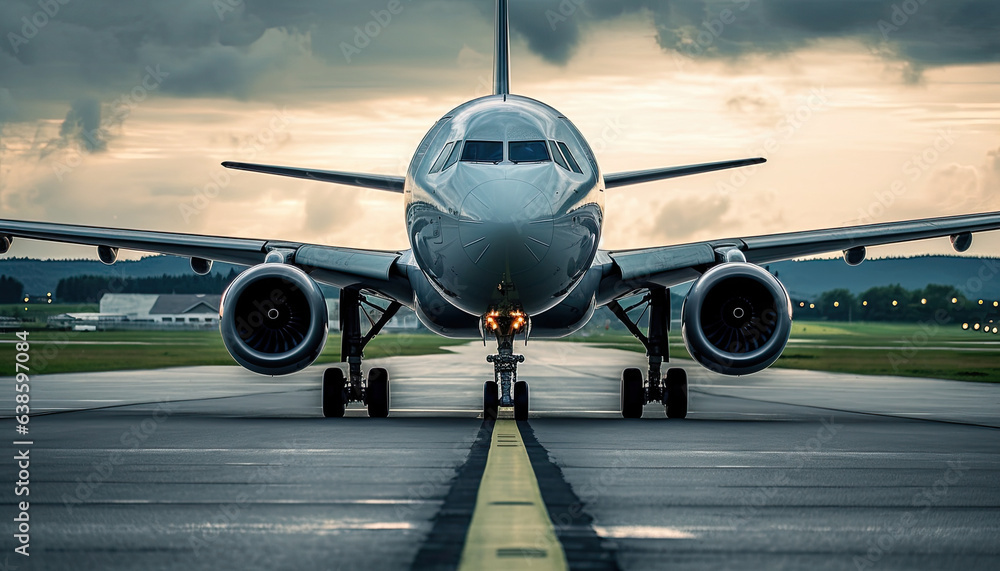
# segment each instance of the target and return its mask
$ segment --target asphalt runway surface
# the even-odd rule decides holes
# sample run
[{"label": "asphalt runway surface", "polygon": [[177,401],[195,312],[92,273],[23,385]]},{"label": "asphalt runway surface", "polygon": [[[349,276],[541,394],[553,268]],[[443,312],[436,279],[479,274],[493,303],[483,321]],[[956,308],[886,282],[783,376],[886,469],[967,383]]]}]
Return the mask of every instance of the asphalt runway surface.
[{"label": "asphalt runway surface", "polygon": [[[484,346],[470,343],[447,355],[371,360],[390,369],[393,409],[389,419],[371,419],[355,404],[344,419],[321,419],[318,366],[286,378],[263,378],[234,367],[204,367],[132,372],[51,375],[32,378],[30,435],[15,435],[13,378],[7,378],[0,410],[7,448],[1,515],[8,522],[19,515],[18,501],[30,500],[30,558],[15,554],[14,525],[7,523],[0,569],[368,569],[453,568],[458,564],[486,460],[492,425],[479,419],[483,381],[491,376]],[[661,406],[648,405],[642,420],[623,420],[619,413],[618,377],[625,366],[643,366],[643,355],[570,343],[531,342],[519,375],[530,384],[532,417],[517,426],[554,529],[571,569],[999,569],[1000,559],[1000,385],[776,370],[741,379],[717,376],[686,362],[692,386],[688,420],[666,420]],[[30,449],[30,497],[14,496],[18,450]],[[534,551],[505,553],[510,568],[530,568]],[[10,446],[15,438],[31,439],[30,446]]]}]

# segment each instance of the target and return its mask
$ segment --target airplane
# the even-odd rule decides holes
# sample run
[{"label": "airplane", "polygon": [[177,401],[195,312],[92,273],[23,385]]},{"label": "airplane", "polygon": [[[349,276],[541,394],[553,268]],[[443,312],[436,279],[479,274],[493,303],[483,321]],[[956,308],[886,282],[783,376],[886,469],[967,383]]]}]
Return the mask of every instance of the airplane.
[{"label": "airplane", "polygon": [[[605,193],[619,187],[763,163],[764,157],[604,174],[585,138],[566,116],[540,101],[510,93],[508,1],[496,1],[493,93],[467,102],[448,112],[430,128],[415,152],[404,177],[232,162],[221,163],[226,168],[402,193],[410,250],[375,251],[276,240],[236,238],[0,219],[0,255],[18,238],[97,246],[99,260],[113,265],[122,249],[189,257],[193,273],[208,274],[214,260],[250,266],[226,289],[220,309],[220,332],[229,353],[244,368],[263,375],[283,375],[300,371],[317,360],[328,337],[327,306],[318,282],[340,288],[343,369],[326,368],[322,380],[322,412],[325,417],[344,417],[347,405],[363,402],[370,417],[387,417],[390,409],[390,378],[383,367],[363,372],[363,350],[402,306],[412,309],[425,327],[443,337],[495,340],[497,351],[486,358],[494,366],[494,379],[484,382],[483,417],[496,419],[500,407],[512,407],[515,419],[526,420],[529,413],[528,383],[517,379],[517,367],[525,358],[513,352],[516,340],[564,337],[581,329],[599,307],[608,307],[646,349],[648,369],[625,368],[620,379],[620,410],[624,418],[640,418],[647,403],[661,403],[668,418],[685,418],[689,410],[686,370],[662,367],[669,362],[670,288],[693,281],[683,303],[681,333],[688,352],[703,367],[729,376],[749,375],[769,367],[782,353],[790,334],[792,311],[787,289],[762,265],[782,260],[841,251],[848,266],[863,263],[870,246],[947,236],[958,253],[970,249],[974,232],[1000,229],[1000,212],[995,212],[715,240],[620,251],[598,248],[603,229]],[[649,317],[645,334],[628,312],[641,304]],[[620,302],[641,295],[641,301],[626,309]],[[364,333],[362,313],[371,324]]]}]

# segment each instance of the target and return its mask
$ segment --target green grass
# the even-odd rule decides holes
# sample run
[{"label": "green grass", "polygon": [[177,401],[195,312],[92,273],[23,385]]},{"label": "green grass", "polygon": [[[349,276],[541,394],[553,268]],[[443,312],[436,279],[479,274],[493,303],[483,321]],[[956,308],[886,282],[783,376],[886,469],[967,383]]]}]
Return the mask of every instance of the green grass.
[{"label": "green grass", "polygon": [[42,304],[33,303],[29,304],[0,304],[0,316],[14,317],[22,320],[29,329],[34,328],[45,327],[48,317],[64,313],[95,313],[99,311],[99,304]]},{"label": "green grass", "polygon": [[[198,331],[131,331],[81,332],[38,330],[29,334],[31,374],[151,369],[170,367],[211,365],[237,365],[226,349],[218,332],[214,330]],[[407,334],[383,333],[369,344],[365,352],[366,358],[444,353],[443,347],[468,342],[441,338],[431,334]],[[331,334],[317,363],[340,363],[340,334]],[[12,343],[2,343],[0,347],[0,376],[13,374],[16,346]],[[15,340],[14,333],[0,334],[2,340]],[[76,344],[67,342],[95,342],[101,344]]]},{"label": "green grass", "polygon": [[[960,322],[937,325],[882,323],[821,323],[796,321],[793,326],[789,344],[774,367],[873,375],[886,375],[991,382],[1000,382],[1000,336],[962,330]],[[605,347],[644,352],[644,348],[630,334],[619,332],[604,332],[595,335],[571,337],[572,341],[590,342]],[[679,330],[670,334],[672,355],[687,357],[687,352],[682,343]]]}]

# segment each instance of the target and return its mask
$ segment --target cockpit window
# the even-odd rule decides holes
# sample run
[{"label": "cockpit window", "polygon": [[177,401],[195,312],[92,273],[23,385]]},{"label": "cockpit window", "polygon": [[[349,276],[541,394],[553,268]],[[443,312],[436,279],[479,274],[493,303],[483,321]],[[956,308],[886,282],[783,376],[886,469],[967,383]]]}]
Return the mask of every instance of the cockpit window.
[{"label": "cockpit window", "polygon": [[448,169],[458,161],[461,153],[462,147],[461,141],[456,141],[454,146],[444,165],[441,170],[443,171]]},{"label": "cockpit window", "polygon": [[563,142],[557,142],[558,145],[570,167],[573,172],[580,174],[583,172],[578,163],[575,159],[567,145]]},{"label": "cockpit window", "polygon": [[499,141],[477,141],[469,140],[465,144],[461,159],[464,162],[485,162],[498,163],[503,160],[503,143]]},{"label": "cockpit window", "polygon": [[570,170],[568,164],[564,158],[555,141],[548,141],[548,145],[552,156],[556,163],[561,167],[566,170]]},{"label": "cockpit window", "polygon": [[546,162],[551,160],[546,145],[546,141],[510,141],[508,152],[510,161],[516,164],[526,162]]},{"label": "cockpit window", "polygon": [[444,164],[450,155],[455,144],[455,142],[448,142],[443,149],[433,164],[429,172],[430,174],[436,173],[441,171]]}]

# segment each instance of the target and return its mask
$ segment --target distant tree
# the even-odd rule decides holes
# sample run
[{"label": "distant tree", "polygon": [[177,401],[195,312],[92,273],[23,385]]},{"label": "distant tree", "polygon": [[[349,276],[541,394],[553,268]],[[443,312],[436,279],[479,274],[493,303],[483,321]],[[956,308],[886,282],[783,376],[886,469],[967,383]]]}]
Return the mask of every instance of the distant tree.
[{"label": "distant tree", "polygon": [[23,300],[24,286],[20,281],[12,277],[4,276],[0,278],[0,303],[10,304],[13,303],[19,303]]},{"label": "distant tree", "polygon": [[126,279],[89,275],[68,277],[60,280],[56,290],[56,297],[59,301],[69,303],[97,303],[105,293],[178,294],[221,294],[239,273],[231,269],[228,275],[214,274],[199,276],[195,274],[183,275],[164,275],[156,277]]}]

